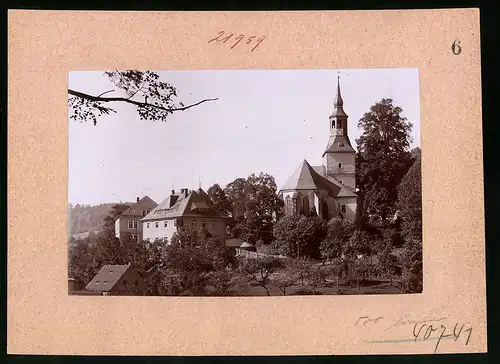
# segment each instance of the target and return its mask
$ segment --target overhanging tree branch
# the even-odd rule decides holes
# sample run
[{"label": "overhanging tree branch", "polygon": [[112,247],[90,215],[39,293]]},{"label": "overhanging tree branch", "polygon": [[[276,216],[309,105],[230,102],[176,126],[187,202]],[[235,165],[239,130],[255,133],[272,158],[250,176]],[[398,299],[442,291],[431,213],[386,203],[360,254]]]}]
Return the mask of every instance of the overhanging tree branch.
[{"label": "overhanging tree branch", "polygon": [[74,90],[68,89],[68,94],[88,100],[92,101],[101,102],[124,102],[132,104],[136,106],[145,108],[147,107],[151,107],[169,112],[181,111],[186,110],[193,107],[209,101],[215,101],[219,98],[204,99],[196,103],[189,105],[181,107],[177,107],[167,108],[160,105],[151,104],[144,102],[135,101],[127,98],[121,97],[109,97],[95,96]]}]

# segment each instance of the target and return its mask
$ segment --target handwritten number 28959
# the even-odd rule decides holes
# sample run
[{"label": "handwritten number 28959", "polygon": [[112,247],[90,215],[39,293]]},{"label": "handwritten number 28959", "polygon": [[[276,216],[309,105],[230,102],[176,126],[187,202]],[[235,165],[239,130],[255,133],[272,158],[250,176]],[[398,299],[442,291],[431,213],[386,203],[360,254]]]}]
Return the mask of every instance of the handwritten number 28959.
[{"label": "handwritten number 28959", "polygon": [[[233,38],[234,34],[232,33],[223,37],[225,33],[224,31],[219,31],[218,36],[209,40],[208,43],[214,42],[219,43],[225,43],[231,40],[232,47],[231,45],[230,49],[236,48],[235,47],[246,37],[242,34],[241,34]],[[266,37],[266,36],[259,37],[260,38],[256,39],[257,37],[255,36],[252,36],[248,37],[245,43],[248,44],[254,42],[256,43],[251,50],[252,52],[263,42]]]}]

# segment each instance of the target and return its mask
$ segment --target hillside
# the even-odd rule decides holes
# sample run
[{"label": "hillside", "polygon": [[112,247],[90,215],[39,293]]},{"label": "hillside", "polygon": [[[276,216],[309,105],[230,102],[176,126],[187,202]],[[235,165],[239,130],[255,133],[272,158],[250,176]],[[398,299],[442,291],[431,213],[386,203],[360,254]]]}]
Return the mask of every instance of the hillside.
[{"label": "hillside", "polygon": [[111,210],[113,206],[118,203],[106,203],[92,206],[90,205],[81,205],[79,204],[75,205],[69,204],[68,208],[69,218],[69,234],[79,234],[91,232],[101,229],[104,220]]}]

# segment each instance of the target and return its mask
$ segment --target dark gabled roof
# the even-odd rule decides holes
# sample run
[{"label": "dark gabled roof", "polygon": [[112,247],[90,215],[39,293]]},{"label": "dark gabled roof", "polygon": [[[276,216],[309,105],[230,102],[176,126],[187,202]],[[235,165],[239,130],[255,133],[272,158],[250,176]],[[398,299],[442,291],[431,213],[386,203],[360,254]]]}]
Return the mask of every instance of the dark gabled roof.
[{"label": "dark gabled roof", "polygon": [[111,290],[120,279],[130,267],[130,265],[104,265],[87,286],[86,289],[92,291],[106,292]]},{"label": "dark gabled roof", "polygon": [[201,189],[197,191],[191,191],[186,197],[182,194],[178,196],[175,203],[171,205],[170,196],[163,201],[146,216],[140,220],[145,221],[161,219],[171,219],[179,217],[188,217],[186,216],[195,217],[226,217],[213,207],[208,195]]},{"label": "dark gabled roof", "polygon": [[144,209],[148,209],[150,210],[157,206],[157,203],[154,201],[148,196],[144,196],[144,197],[134,204],[132,205],[120,215],[123,216],[142,216],[142,214],[141,210]]},{"label": "dark gabled roof", "polygon": [[335,197],[341,189],[341,187],[335,184],[316,172],[314,168],[310,166],[308,162],[305,159],[288,180],[283,186],[280,191],[301,190],[325,190],[330,196]]}]

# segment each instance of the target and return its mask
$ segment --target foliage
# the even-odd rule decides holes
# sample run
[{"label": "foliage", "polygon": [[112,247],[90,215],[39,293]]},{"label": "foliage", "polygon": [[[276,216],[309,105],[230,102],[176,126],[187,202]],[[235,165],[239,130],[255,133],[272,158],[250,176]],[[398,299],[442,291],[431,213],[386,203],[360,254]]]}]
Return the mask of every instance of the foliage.
[{"label": "foliage", "polygon": [[284,296],[287,294],[287,289],[292,286],[296,284],[298,279],[297,274],[293,268],[293,261],[283,261],[283,268],[280,272],[276,274],[276,276],[273,280],[273,285],[280,289]]},{"label": "foliage", "polygon": [[340,278],[348,274],[349,269],[348,268],[348,261],[345,259],[340,258],[336,258],[331,261],[330,260],[329,268],[330,272],[335,276],[336,280],[336,284],[338,287]]},{"label": "foliage", "polygon": [[215,209],[226,216],[230,216],[232,209],[231,202],[230,202],[223,189],[217,184],[212,185],[207,191],[207,193],[209,196]]},{"label": "foliage", "polygon": [[365,113],[358,123],[358,127],[363,128],[363,135],[356,141],[358,148],[358,152],[356,156],[357,185],[364,198],[364,207],[371,213],[379,215],[384,222],[389,215],[394,213],[397,196],[397,186],[411,165],[413,161],[409,148],[411,140],[410,133],[412,126],[401,114],[403,110],[399,107],[394,107],[392,99],[383,99],[371,107],[369,112]]},{"label": "foliage", "polygon": [[348,220],[337,218],[332,218],[327,225],[327,231],[325,239],[321,242],[320,249],[322,257],[328,260],[340,256],[344,248],[345,244],[354,233],[354,224]]},{"label": "foliage", "polygon": [[421,174],[421,162],[420,155],[417,155],[417,158],[402,180],[398,187],[398,207],[402,220],[402,224],[401,228],[403,237],[411,238],[421,240],[422,238],[422,197]]},{"label": "foliage", "polygon": [[271,257],[267,256],[262,258],[246,258],[242,259],[240,266],[240,271],[245,275],[253,282],[258,285],[262,287],[266,290],[268,296],[270,295],[269,288],[270,290],[271,282],[270,276],[275,272],[282,266],[282,262],[278,259]]},{"label": "foliage", "polygon": [[313,262],[310,258],[304,257],[300,257],[302,258],[297,258],[289,261],[289,265],[290,269],[295,275],[298,282],[304,287],[306,281],[313,266]]},{"label": "foliage", "polygon": [[418,293],[422,292],[423,284],[422,246],[422,241],[410,238],[405,243],[400,258],[402,272],[401,273],[403,293]]},{"label": "foliage", "polygon": [[276,211],[281,207],[282,202],[277,195],[277,187],[273,176],[261,172],[259,175],[251,174],[247,179],[239,178],[227,185],[224,191],[232,206],[231,215],[237,222],[232,232],[238,237],[254,245],[261,238],[265,243],[272,241],[272,233],[275,221],[275,217]]},{"label": "foliage", "polygon": [[102,228],[103,222],[106,217],[111,211],[113,207],[118,205],[129,208],[128,204],[105,203],[93,206],[76,204],[76,205],[68,204],[69,211],[68,212],[70,220],[69,233],[72,234],[77,234],[96,231]]},{"label": "foliage", "polygon": [[382,277],[389,278],[391,282],[391,286],[393,285],[393,281],[396,277],[398,272],[398,261],[397,257],[392,254],[392,243],[389,242],[381,252],[378,256],[378,261],[376,269],[378,274]]},{"label": "foliage", "polygon": [[[117,112],[112,108],[107,105],[111,102],[118,102],[127,103],[135,106],[140,120],[165,121],[169,115],[177,111],[183,111],[208,101],[213,101],[218,99],[205,99],[190,105],[186,105],[182,102],[176,102],[177,94],[177,89],[169,83],[160,80],[160,75],[156,72],[151,71],[129,70],[104,71],[104,74],[116,88],[116,90],[107,90],[98,95],[90,95],[77,90],[68,89],[70,114],[69,119],[82,122],[92,121],[96,125],[98,117]],[[105,95],[116,91],[120,93],[111,97]]]},{"label": "foliage", "polygon": [[323,239],[326,233],[326,229],[324,221],[320,217],[314,216],[308,217],[300,215],[288,215],[281,218],[276,224],[274,230],[274,236],[275,240],[273,243],[276,251],[280,254],[294,258],[304,256],[308,256],[316,258],[320,256],[319,251],[320,243]]},{"label": "foliage", "polygon": [[328,268],[320,265],[315,265],[317,266],[312,266],[312,268],[308,273],[308,279],[309,283],[311,286],[313,291],[313,295],[317,294],[316,293],[317,288],[321,288],[320,287],[324,288],[327,284],[327,280],[331,272]]}]

